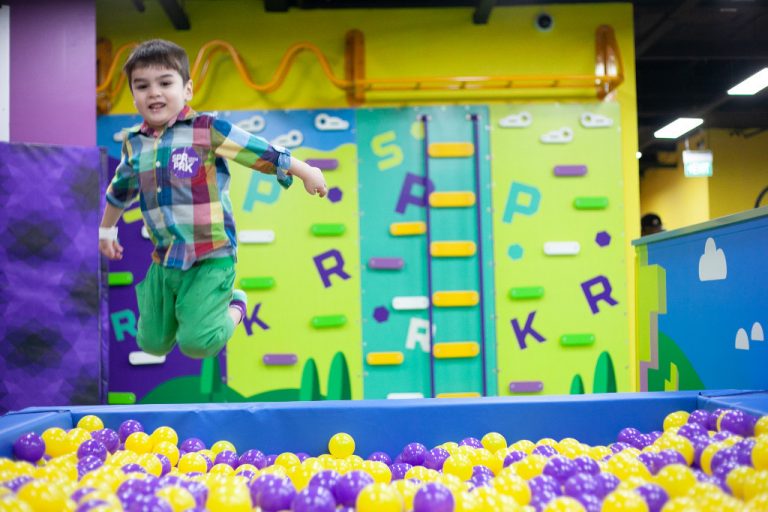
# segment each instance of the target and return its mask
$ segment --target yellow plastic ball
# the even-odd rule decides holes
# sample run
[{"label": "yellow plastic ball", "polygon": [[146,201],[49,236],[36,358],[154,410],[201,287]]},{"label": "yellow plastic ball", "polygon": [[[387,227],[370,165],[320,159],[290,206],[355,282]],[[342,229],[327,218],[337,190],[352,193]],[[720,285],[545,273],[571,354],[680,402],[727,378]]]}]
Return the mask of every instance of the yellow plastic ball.
[{"label": "yellow plastic ball", "polygon": [[450,456],[444,461],[443,468],[443,473],[454,475],[461,479],[462,481],[466,481],[472,477],[473,469],[473,465],[471,459],[464,455],[459,453]]},{"label": "yellow plastic ball", "polygon": [[89,432],[94,432],[94,431],[103,429],[104,425],[102,421],[98,416],[92,415],[84,416],[78,421],[76,426]]},{"label": "yellow plastic ball", "polygon": [[695,451],[692,443],[686,438],[676,434],[666,436],[662,449],[671,449],[676,451],[682,455],[685,459],[687,464],[690,466],[694,459],[694,453]]},{"label": "yellow plastic ball", "polygon": [[17,492],[17,496],[33,508],[37,512],[59,512],[65,509],[68,497],[59,486],[51,485],[50,482],[43,480],[32,480],[20,488]]},{"label": "yellow plastic ball", "polygon": [[529,455],[536,446],[533,442],[529,440],[524,439],[516,442],[512,444],[509,448],[513,450],[522,451]]},{"label": "yellow plastic ball", "polygon": [[754,427],[754,436],[759,437],[764,435],[768,435],[768,415],[764,415],[758,419]]},{"label": "yellow plastic ball", "polygon": [[76,427],[67,432],[67,437],[70,441],[71,446],[73,451],[77,449],[82,443],[92,438],[90,432],[82,428]]},{"label": "yellow plastic ball", "polygon": [[154,453],[147,453],[139,456],[137,460],[137,464],[144,468],[149,474],[160,477],[162,473],[162,464],[159,460]]},{"label": "yellow plastic ball", "polygon": [[520,476],[514,475],[510,472],[505,472],[492,480],[492,486],[500,493],[504,495],[509,496],[514,499],[517,504],[522,505],[527,505],[531,499],[531,491],[527,481]]},{"label": "yellow plastic ball", "polygon": [[4,512],[34,512],[32,507],[17,496],[9,492],[9,494],[7,495],[0,496],[0,509]]},{"label": "yellow plastic ball", "polygon": [[456,496],[454,512],[481,512],[481,504],[476,494],[469,492],[462,492]]},{"label": "yellow plastic ball", "polygon": [[728,473],[726,477],[726,484],[736,498],[743,499],[743,490],[744,484],[747,478],[756,471],[754,468],[747,466],[737,466]]},{"label": "yellow plastic ball", "polygon": [[696,477],[689,467],[679,464],[673,464],[663,467],[653,478],[653,482],[662,487],[671,497],[684,496],[689,490],[697,481]]},{"label": "yellow plastic ball", "polygon": [[207,473],[207,463],[203,457],[203,456],[195,452],[187,453],[180,457],[178,464],[178,468],[181,473],[189,473],[194,472]]},{"label": "yellow plastic ball", "polygon": [[442,445],[439,446],[443,448],[450,454],[448,455],[452,455],[458,452],[459,445],[455,442],[451,441],[442,444]]},{"label": "yellow plastic ball", "polygon": [[662,512],[700,512],[701,509],[699,504],[693,499],[686,496],[676,497],[669,500],[662,508]]},{"label": "yellow plastic ball", "polygon": [[179,512],[196,507],[196,502],[191,493],[182,487],[174,486],[168,486],[162,488],[155,493],[158,496],[166,500],[171,506],[174,512]]},{"label": "yellow plastic ball", "polygon": [[368,460],[364,461],[361,469],[370,475],[376,483],[382,483],[387,484],[391,482],[392,474],[390,468],[385,463],[378,461],[371,461]]},{"label": "yellow plastic ball", "polygon": [[405,510],[411,510],[413,507],[413,503],[415,494],[419,488],[419,484],[407,479],[401,479],[393,482],[391,486],[394,489],[398,492],[403,502]]},{"label": "yellow plastic ball", "polygon": [[501,434],[497,432],[489,432],[482,437],[481,442],[484,448],[490,452],[493,453],[500,449],[505,449],[507,446],[507,442],[505,437]]},{"label": "yellow plastic ball", "polygon": [[209,474],[215,474],[229,476],[227,475],[232,475],[236,472],[234,468],[228,464],[223,463],[219,463],[214,465],[209,472]]},{"label": "yellow plastic ball", "polygon": [[383,483],[375,483],[369,485],[362,489],[358,495],[356,502],[356,510],[360,512],[401,512],[404,508],[403,500],[398,492],[394,489]]},{"label": "yellow plastic ball", "polygon": [[527,480],[529,480],[541,474],[548,460],[548,458],[542,455],[532,454],[521,460],[516,462],[512,465],[517,474]]},{"label": "yellow plastic ball", "polygon": [[612,455],[612,450],[606,446],[593,446],[587,450],[587,455],[594,460],[599,461],[603,459],[606,455]]},{"label": "yellow plastic ball", "polygon": [[125,441],[125,449],[140,455],[151,452],[153,445],[150,436],[144,432],[134,432],[127,437]]},{"label": "yellow plastic ball", "polygon": [[712,459],[717,452],[725,447],[722,443],[714,443],[707,446],[702,452],[700,458],[700,466],[703,471],[708,475],[712,475],[711,463]]},{"label": "yellow plastic ball", "polygon": [[150,436],[154,447],[163,442],[167,442],[173,444],[174,446],[178,444],[179,439],[178,435],[174,429],[170,427],[166,426],[162,426],[155,429]]},{"label": "yellow plastic ball", "polygon": [[404,476],[404,479],[411,479],[418,480],[424,482],[429,482],[429,469],[423,466],[413,466],[408,470]]},{"label": "yellow plastic ball", "polygon": [[72,447],[66,433],[63,429],[56,427],[52,427],[45,430],[41,435],[42,438],[45,443],[45,453],[51,457],[57,457],[63,455],[72,451]]},{"label": "yellow plastic ball", "polygon": [[641,496],[632,491],[614,491],[607,496],[604,501],[602,507],[601,512],[647,512],[648,508]]},{"label": "yellow plastic ball", "polygon": [[213,460],[215,460],[215,456],[219,454],[220,452],[225,451],[231,451],[237,453],[235,446],[230,442],[225,440],[221,440],[216,442],[210,447],[210,451],[212,452],[213,456]]},{"label": "yellow plastic ball", "polygon": [[746,477],[744,481],[743,490],[743,496],[745,501],[749,501],[760,494],[765,493],[768,489],[768,470],[758,470]]},{"label": "yellow plastic ball", "polygon": [[544,508],[542,512],[586,512],[586,510],[582,504],[574,498],[568,497],[559,497],[549,502]]},{"label": "yellow plastic ball", "polygon": [[341,459],[345,458],[353,454],[355,449],[355,441],[349,434],[341,432],[343,433],[338,433],[332,436],[328,444],[328,448],[329,452],[333,457]]},{"label": "yellow plastic ball", "polygon": [[313,475],[312,471],[302,465],[295,465],[287,468],[286,472],[289,479],[290,479],[297,491],[300,491],[307,486]]},{"label": "yellow plastic ball", "polygon": [[768,511],[768,490],[765,492],[756,496],[749,501],[747,505],[746,512],[761,512]]},{"label": "yellow plastic ball", "polygon": [[[765,436],[758,438],[752,450],[752,461],[755,468],[763,470],[768,469],[768,437]],[[767,415],[760,419],[768,418]]]},{"label": "yellow plastic ball", "polygon": [[674,427],[678,428],[686,424],[689,416],[689,413],[685,411],[677,411],[667,415],[664,420],[663,425],[663,430],[666,431]]},{"label": "yellow plastic ball", "polygon": [[161,442],[154,444],[153,451],[154,453],[163,455],[168,458],[171,466],[175,466],[178,462],[180,456],[180,452],[177,446],[168,441],[161,441]]},{"label": "yellow plastic ball", "polygon": [[275,460],[274,464],[282,466],[287,469],[294,466],[300,466],[301,462],[298,456],[293,453],[289,452],[284,452],[279,455]]},{"label": "yellow plastic ball", "polygon": [[209,488],[208,497],[206,503],[206,508],[211,512],[252,512],[250,491],[246,485],[239,483],[231,483],[233,484],[217,485]]}]

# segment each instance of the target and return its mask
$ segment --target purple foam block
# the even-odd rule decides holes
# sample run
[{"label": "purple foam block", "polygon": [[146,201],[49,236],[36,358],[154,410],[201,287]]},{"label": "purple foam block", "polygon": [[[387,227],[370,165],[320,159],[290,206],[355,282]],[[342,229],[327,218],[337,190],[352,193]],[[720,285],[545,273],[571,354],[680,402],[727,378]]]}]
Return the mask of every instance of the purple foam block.
[{"label": "purple foam block", "polygon": [[337,159],[307,159],[306,162],[310,165],[318,168],[324,171],[329,171],[337,169],[339,163]]},{"label": "purple foam block", "polygon": [[514,381],[509,383],[509,391],[512,393],[526,393],[539,392],[543,390],[543,382],[539,381]]},{"label": "purple foam block", "polygon": [[401,258],[388,258],[374,257],[369,259],[368,264],[368,268],[373,269],[396,270],[402,269],[404,265],[404,260]]},{"label": "purple foam block", "polygon": [[578,176],[583,176],[587,174],[587,165],[559,165],[554,167],[554,175],[563,177]]},{"label": "purple foam block", "polygon": [[297,358],[296,354],[284,354],[272,353],[270,354],[265,354],[263,357],[263,364],[270,366],[289,366],[293,365],[297,363]]}]

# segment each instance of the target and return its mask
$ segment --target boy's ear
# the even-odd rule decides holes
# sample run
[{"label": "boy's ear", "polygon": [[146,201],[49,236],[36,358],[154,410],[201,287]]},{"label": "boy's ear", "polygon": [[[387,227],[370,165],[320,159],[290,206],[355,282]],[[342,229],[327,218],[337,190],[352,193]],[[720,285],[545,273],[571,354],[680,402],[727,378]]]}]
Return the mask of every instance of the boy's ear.
[{"label": "boy's ear", "polygon": [[192,99],[193,95],[193,86],[191,78],[186,84],[184,93],[186,101],[190,101]]}]

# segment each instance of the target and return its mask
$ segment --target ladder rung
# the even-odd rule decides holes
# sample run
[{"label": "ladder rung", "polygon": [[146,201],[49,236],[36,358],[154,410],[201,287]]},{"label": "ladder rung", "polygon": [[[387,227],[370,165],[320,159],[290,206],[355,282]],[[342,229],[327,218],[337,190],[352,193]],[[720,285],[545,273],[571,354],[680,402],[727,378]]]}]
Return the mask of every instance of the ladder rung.
[{"label": "ladder rung", "polygon": [[394,236],[405,236],[420,235],[426,233],[426,222],[402,222],[400,223],[394,223],[390,224],[390,234]]},{"label": "ladder rung", "polygon": [[442,143],[430,143],[428,152],[430,157],[436,158],[468,157],[474,155],[474,144],[467,142],[444,142]]},{"label": "ladder rung", "polygon": [[436,398],[477,398],[481,397],[481,394],[477,392],[451,392],[447,393],[440,393],[436,395]]},{"label": "ladder rung", "polygon": [[463,207],[470,207],[474,205],[476,201],[475,194],[472,192],[435,192],[429,195],[429,202],[431,207],[438,208]]},{"label": "ladder rung", "polygon": [[469,358],[477,356],[479,353],[479,344],[476,342],[443,342],[441,343],[435,343],[433,348],[434,356],[439,359],[458,358]]},{"label": "ladder rung", "polygon": [[479,294],[475,291],[438,291],[433,294],[433,305],[436,307],[453,307],[474,306],[478,304],[479,300]]},{"label": "ladder rung", "polygon": [[366,359],[367,364],[375,366],[400,365],[404,360],[404,356],[402,352],[372,352],[367,354]]},{"label": "ladder rung", "polygon": [[440,241],[431,243],[430,252],[433,257],[464,257],[473,256],[476,252],[476,244],[471,241]]},{"label": "ladder rung", "polygon": [[392,299],[392,307],[396,310],[423,310],[429,308],[429,301],[427,296],[397,296]]}]

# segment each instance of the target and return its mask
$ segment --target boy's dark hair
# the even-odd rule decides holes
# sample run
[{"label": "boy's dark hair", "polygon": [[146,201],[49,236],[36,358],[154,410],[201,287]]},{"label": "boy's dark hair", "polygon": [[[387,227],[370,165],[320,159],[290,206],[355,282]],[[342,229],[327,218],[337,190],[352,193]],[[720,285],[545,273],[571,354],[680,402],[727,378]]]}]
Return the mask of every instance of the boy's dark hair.
[{"label": "boy's dark hair", "polygon": [[189,62],[187,54],[184,49],[172,42],[160,39],[152,39],[139,44],[132,52],[124,64],[123,69],[128,79],[129,87],[131,86],[132,73],[137,67],[158,66],[176,70],[181,75],[184,85],[190,80]]}]

